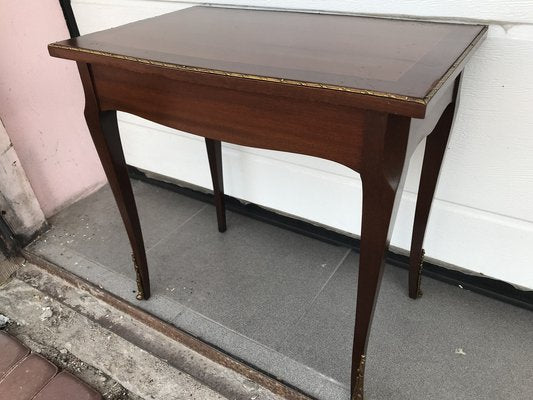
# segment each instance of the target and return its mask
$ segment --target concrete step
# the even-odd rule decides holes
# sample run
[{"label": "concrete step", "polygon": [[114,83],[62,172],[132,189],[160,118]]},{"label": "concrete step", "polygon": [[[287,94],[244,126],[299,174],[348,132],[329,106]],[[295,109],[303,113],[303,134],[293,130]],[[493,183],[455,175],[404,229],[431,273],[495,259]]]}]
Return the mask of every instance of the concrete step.
[{"label": "concrete step", "polygon": [[[14,277],[0,288],[0,312],[11,320],[7,330],[35,351],[42,351],[43,347],[56,349],[59,354],[75,358],[80,363],[98,371],[101,376],[95,377],[94,387],[98,389],[101,379],[106,377],[125,388],[124,399],[168,400],[181,399],[216,400],[220,399],[251,400],[281,400],[280,396],[253,382],[246,377],[200,354],[103,301],[90,293],[32,264],[26,264],[19,269]],[[110,398],[106,393],[102,391],[104,398]]]}]

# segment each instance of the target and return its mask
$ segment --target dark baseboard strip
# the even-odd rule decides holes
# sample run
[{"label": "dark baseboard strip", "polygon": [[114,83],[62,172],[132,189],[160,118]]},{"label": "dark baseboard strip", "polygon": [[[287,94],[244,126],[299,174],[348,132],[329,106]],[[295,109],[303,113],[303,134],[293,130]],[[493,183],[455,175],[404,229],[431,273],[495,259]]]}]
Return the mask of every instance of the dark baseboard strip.
[{"label": "dark baseboard strip", "polygon": [[[468,290],[523,308],[533,311],[533,291],[521,290],[508,283],[499,280],[477,275],[471,275],[426,262],[424,264],[423,275],[455,286],[460,286]],[[351,248],[358,252],[360,247],[360,240],[310,223],[270,211],[252,203],[245,203],[233,197],[225,195],[226,208],[231,211],[313,238],[336,245]],[[212,194],[165,182],[147,176],[142,171],[130,166],[129,171],[131,177],[181,194],[201,201],[210,203],[214,200]],[[387,262],[398,267],[409,269],[409,257],[388,251]]]}]

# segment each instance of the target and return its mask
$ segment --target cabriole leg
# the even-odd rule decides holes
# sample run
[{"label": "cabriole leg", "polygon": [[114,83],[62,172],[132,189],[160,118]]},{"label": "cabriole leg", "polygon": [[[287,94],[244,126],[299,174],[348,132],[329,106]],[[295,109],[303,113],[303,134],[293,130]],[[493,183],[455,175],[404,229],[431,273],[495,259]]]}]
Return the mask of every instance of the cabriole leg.
[{"label": "cabriole leg", "polygon": [[93,90],[93,84],[89,64],[78,63],[86,98],[85,115],[89,130],[116,201],[132,247],[132,257],[136,275],[137,287],[137,299],[148,299],[150,295],[150,286],[146,255],[137,209],[127,169],[119,134],[116,111],[101,111],[96,97]]},{"label": "cabriole leg", "polygon": [[363,400],[364,395],[363,386],[367,344],[375,305],[381,282],[385,256],[389,243],[408,164],[406,157],[410,120],[402,117],[378,115],[373,118],[374,122],[370,122],[365,132],[365,157],[361,176],[363,184],[363,212],[361,234],[361,246],[357,298],[356,315],[352,361],[351,400]]},{"label": "cabriole leg", "polygon": [[426,139],[425,150],[416,206],[410,253],[409,286],[409,296],[414,299],[420,297],[422,293],[420,287],[424,256],[423,243],[433,198],[437,183],[453,120],[455,109],[455,101],[456,100],[460,77],[456,79],[452,103],[447,106],[432,132]]}]

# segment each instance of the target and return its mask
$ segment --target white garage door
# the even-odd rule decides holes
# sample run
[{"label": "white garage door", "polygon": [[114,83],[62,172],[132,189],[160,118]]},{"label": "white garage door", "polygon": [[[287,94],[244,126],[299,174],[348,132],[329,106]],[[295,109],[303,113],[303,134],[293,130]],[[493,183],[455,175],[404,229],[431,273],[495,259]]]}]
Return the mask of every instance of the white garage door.
[{"label": "white garage door", "polygon": [[[510,8],[505,1],[489,0],[469,3],[458,0],[432,1],[402,1],[294,0],[228,1],[224,4],[420,16],[460,20],[502,21],[491,26],[488,38],[465,70],[460,105],[429,223],[425,246],[428,257],[441,264],[449,264],[533,289],[533,116],[531,112],[533,81],[533,1],[514,1]],[[345,167],[319,159],[291,154],[247,148],[226,144],[223,148],[226,194],[354,235],[360,232],[361,186],[358,175]],[[211,188],[205,146],[202,138],[167,128],[133,116],[122,113],[118,116],[128,164],[201,187]],[[185,1],[128,0],[73,0],[73,8],[82,34],[91,32],[195,5]],[[422,145],[413,158],[391,245],[400,251],[408,249],[422,155]]]}]

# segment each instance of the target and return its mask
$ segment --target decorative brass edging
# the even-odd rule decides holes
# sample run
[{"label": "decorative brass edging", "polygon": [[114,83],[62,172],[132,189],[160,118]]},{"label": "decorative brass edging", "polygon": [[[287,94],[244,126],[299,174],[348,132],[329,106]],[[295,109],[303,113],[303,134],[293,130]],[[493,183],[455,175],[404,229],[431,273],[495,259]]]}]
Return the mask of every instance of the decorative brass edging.
[{"label": "decorative brass edging", "polygon": [[426,250],[422,249],[420,259],[418,271],[417,286],[417,297],[421,297],[423,293],[421,290],[421,282],[423,266],[425,255],[425,251]]},{"label": "decorative brass edging", "polygon": [[472,48],[474,48],[485,34],[488,28],[485,26],[473,40],[465,49],[431,90],[422,98],[402,95],[365,89],[361,89],[337,85],[303,81],[242,73],[192,66],[168,63],[141,58],[129,56],[108,52],[70,46],[57,43],[48,44],[48,48],[54,48],[85,53],[146,64],[160,67],[185,71],[204,73],[255,80],[307,87],[333,90],[392,99],[427,105],[434,95],[443,85],[455,71],[460,64],[469,53]]},{"label": "decorative brass edging", "polygon": [[74,51],[129,61],[166,68],[193,72],[206,73],[255,80],[307,87],[333,90],[392,99],[411,102],[426,105],[425,99],[414,97],[384,92],[327,84],[272,77],[262,76],[207,68],[175,64],[122,55],[113,53],[69,46],[53,43],[47,47],[71,51]]},{"label": "decorative brass edging", "polygon": [[133,252],[131,256],[133,262],[136,275],[137,291],[137,292],[136,296],[137,300],[142,300],[144,299],[144,295],[139,268],[134,254]]},{"label": "decorative brass edging", "polygon": [[359,365],[356,371],[356,381],[354,390],[352,396],[351,400],[364,400],[364,374],[366,359],[366,355],[362,355],[360,360]]},{"label": "decorative brass edging", "polygon": [[459,56],[452,65],[430,91],[426,95],[423,100],[425,104],[429,103],[429,102],[434,95],[443,85],[455,71],[457,68],[469,53],[479,42],[483,38],[489,28],[485,25],[478,34]]}]

